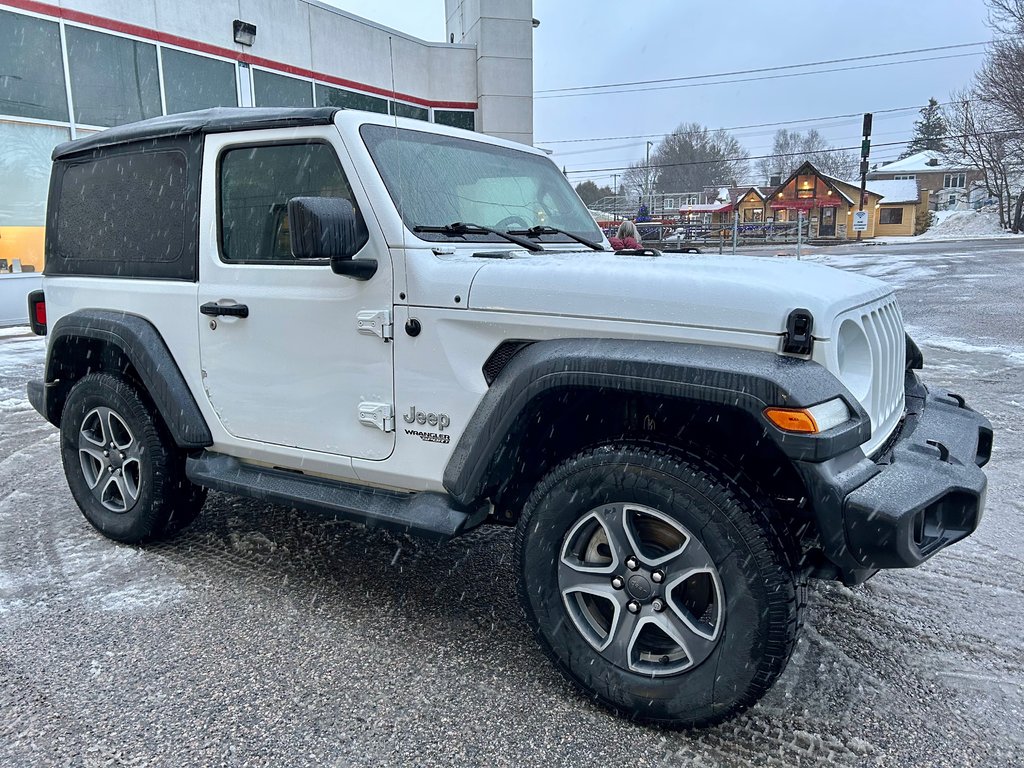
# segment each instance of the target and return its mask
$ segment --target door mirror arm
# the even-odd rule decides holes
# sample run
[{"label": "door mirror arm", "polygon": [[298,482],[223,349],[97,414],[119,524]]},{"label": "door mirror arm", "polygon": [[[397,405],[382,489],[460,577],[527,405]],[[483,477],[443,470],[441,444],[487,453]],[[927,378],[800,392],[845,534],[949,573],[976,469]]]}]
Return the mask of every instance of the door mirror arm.
[{"label": "door mirror arm", "polygon": [[376,259],[354,259],[351,257],[342,257],[336,256],[331,258],[330,263],[332,271],[336,274],[346,276],[357,280],[364,281],[369,279],[374,276],[378,268],[378,263]]}]

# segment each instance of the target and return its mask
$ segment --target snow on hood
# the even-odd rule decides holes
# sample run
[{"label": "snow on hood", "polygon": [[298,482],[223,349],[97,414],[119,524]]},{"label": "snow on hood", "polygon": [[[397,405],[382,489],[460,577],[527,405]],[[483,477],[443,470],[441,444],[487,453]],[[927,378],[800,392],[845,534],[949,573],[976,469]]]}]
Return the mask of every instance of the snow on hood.
[{"label": "snow on hood", "polygon": [[891,293],[893,288],[878,280],[813,263],[778,258],[669,254],[657,258],[592,252],[533,254],[488,262],[476,275],[469,292],[469,309],[550,314],[636,321],[778,334],[784,331],[787,315],[795,308],[809,309],[815,319],[815,330],[826,337],[832,318],[844,311],[877,300]]}]

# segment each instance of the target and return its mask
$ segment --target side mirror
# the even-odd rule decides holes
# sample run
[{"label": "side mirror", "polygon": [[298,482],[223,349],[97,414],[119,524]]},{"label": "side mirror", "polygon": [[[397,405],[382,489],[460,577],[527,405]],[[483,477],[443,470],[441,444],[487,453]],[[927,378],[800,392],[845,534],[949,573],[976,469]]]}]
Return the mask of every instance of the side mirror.
[{"label": "side mirror", "polygon": [[365,224],[349,201],[339,197],[296,197],[288,201],[288,220],[292,254],[299,259],[329,259],[333,273],[351,277],[358,280],[367,280],[375,274],[378,265],[376,259],[354,259],[355,254],[369,241]]}]

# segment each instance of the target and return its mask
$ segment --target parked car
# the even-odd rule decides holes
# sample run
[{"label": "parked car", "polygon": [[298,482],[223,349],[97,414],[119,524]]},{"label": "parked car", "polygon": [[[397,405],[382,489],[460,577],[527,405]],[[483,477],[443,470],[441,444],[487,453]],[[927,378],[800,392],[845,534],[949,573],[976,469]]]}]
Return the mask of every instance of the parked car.
[{"label": "parked car", "polygon": [[43,289],[29,297],[33,329],[48,338],[45,371],[27,387],[33,407],[60,430],[60,451],[70,491],[90,524],[113,541],[140,543],[169,537],[195,519],[210,488],[443,541],[485,524],[513,526],[518,593],[529,623],[554,665],[590,697],[630,717],[675,726],[705,726],[732,717],[758,700],[782,673],[798,638],[807,576],[859,584],[880,569],[916,566],[973,532],[981,519],[992,430],[961,396],[921,382],[922,356],[906,335],[894,289],[878,280],[804,262],[758,258],[614,253],[559,169],[538,149],[440,125],[334,108],[209,110],[117,127],[60,146],[53,152]]}]

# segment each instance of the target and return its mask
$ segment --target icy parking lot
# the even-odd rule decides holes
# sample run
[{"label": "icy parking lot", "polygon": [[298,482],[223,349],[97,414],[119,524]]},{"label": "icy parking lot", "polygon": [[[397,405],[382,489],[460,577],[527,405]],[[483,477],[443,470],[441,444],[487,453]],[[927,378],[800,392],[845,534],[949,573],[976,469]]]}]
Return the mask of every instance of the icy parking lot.
[{"label": "icy parking lot", "polygon": [[528,631],[515,598],[509,530],[484,530],[441,547],[212,493],[199,521],[172,542],[145,548],[114,545],[94,532],[80,515],[63,481],[56,431],[35,414],[25,398],[24,382],[41,374],[43,347],[39,338],[0,331],[0,765],[344,765],[1017,766],[1024,751],[1024,311],[1024,243],[1001,241],[813,249],[809,258],[885,279],[898,288],[908,329],[924,350],[927,380],[959,392],[991,419],[996,433],[986,516],[978,533],[915,570],[884,572],[860,588],[814,584],[801,642],[786,673],[760,704],[734,722],[697,734],[660,731],[618,719],[582,698],[551,669]]}]

